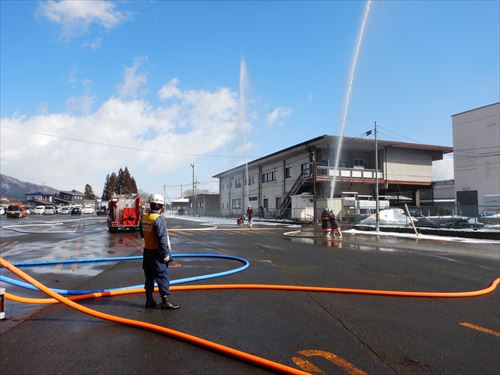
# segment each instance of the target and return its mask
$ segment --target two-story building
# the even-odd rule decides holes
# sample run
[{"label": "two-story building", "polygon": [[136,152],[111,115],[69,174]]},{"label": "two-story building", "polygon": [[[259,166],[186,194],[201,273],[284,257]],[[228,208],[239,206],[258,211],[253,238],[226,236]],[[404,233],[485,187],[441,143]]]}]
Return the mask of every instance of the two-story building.
[{"label": "two-story building", "polygon": [[[451,147],[378,140],[378,171],[375,170],[375,140],[344,137],[338,170],[333,167],[338,136],[322,135],[244,164],[213,176],[219,179],[220,203],[221,214],[225,216],[238,215],[246,211],[247,205],[252,205],[256,216],[286,217],[290,215],[292,197],[304,193],[310,193],[314,206],[318,200],[324,206],[332,207],[330,198],[332,179],[336,175],[335,197],[340,197],[343,192],[355,192],[361,195],[374,195],[377,172],[380,194],[400,196],[403,191],[411,196],[414,204],[418,199],[418,192],[423,189],[430,189],[432,185],[432,162],[442,159],[444,153],[449,153],[453,151]],[[318,216],[315,211],[312,216]]]},{"label": "two-story building", "polygon": [[25,194],[25,201],[30,204],[39,205],[50,205],[54,204],[53,198],[53,194],[48,193],[44,192],[33,192]]},{"label": "two-story building", "polygon": [[[82,206],[83,204],[83,193],[75,190],[74,188],[73,190],[69,191],[60,191],[58,194],[54,196],[54,201],[59,204],[66,205],[78,205]],[[93,204],[96,202],[92,202]]]},{"label": "two-story building", "polygon": [[190,213],[194,215],[203,216],[220,216],[220,198],[219,194],[211,193],[201,193],[199,194],[193,195],[186,197],[189,201]]}]

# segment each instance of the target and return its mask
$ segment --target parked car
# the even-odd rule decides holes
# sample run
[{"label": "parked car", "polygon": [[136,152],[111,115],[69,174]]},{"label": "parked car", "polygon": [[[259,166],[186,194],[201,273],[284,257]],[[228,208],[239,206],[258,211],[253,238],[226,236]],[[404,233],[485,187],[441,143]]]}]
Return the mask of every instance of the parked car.
[{"label": "parked car", "polygon": [[107,216],[108,212],[108,210],[104,207],[102,207],[97,210],[97,215],[100,216]]},{"label": "parked car", "polygon": [[71,213],[70,209],[67,207],[63,207],[61,208],[59,213],[62,214],[66,215]]},{"label": "parked car", "polygon": [[71,211],[71,215],[81,215],[81,209],[78,207],[73,207]]},{"label": "parked car", "polygon": [[26,217],[26,210],[24,205],[22,204],[12,204],[14,205],[9,205],[7,209],[7,217],[10,218],[21,218]]},{"label": "parked car", "polygon": [[37,215],[41,215],[45,214],[45,206],[36,206],[34,210],[34,214]]},{"label": "parked car", "polygon": [[25,206],[27,216],[28,214],[29,216],[32,212],[33,208],[30,206]]},{"label": "parked car", "polygon": [[4,215],[6,212],[7,211],[3,208],[5,207],[0,206],[0,215]]},{"label": "parked car", "polygon": [[82,211],[81,209],[82,214],[93,214],[95,213],[95,209],[91,206],[89,205],[85,205],[82,209]]},{"label": "parked car", "polygon": [[54,215],[56,212],[56,208],[53,206],[46,206],[45,209],[45,213],[43,214],[48,215]]}]

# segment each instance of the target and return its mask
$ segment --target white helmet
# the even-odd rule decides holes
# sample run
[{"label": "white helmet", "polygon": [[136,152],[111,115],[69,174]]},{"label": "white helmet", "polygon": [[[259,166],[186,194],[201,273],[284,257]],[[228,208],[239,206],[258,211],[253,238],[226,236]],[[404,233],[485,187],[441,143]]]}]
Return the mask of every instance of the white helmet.
[{"label": "white helmet", "polygon": [[149,203],[153,203],[157,204],[164,205],[164,197],[162,195],[158,194],[152,194],[154,195],[150,196]]}]

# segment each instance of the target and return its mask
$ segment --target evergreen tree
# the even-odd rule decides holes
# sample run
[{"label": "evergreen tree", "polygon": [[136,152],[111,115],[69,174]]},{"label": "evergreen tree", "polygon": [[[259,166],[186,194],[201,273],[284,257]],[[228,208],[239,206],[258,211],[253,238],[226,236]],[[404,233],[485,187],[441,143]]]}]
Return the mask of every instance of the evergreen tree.
[{"label": "evergreen tree", "polygon": [[93,200],[96,198],[96,197],[91,186],[88,184],[85,185],[84,194],[84,199]]},{"label": "evergreen tree", "polygon": [[122,168],[120,168],[118,173],[116,186],[115,191],[117,194],[121,194],[125,193],[124,178],[124,173]]},{"label": "evergreen tree", "polygon": [[127,167],[126,166],[123,172],[123,177],[124,191],[128,194],[133,193],[132,178]]},{"label": "evergreen tree", "polygon": [[109,197],[110,199],[113,195],[113,194],[117,192],[117,177],[115,172],[112,172],[111,177],[110,175],[108,190]]},{"label": "evergreen tree", "polygon": [[114,194],[138,194],[138,190],[137,185],[135,179],[131,175],[129,171],[127,165],[124,169],[120,168],[117,175],[114,171],[110,176],[109,173],[106,177],[102,197],[103,200],[110,200]]},{"label": "evergreen tree", "polygon": [[104,185],[103,192],[101,198],[104,201],[109,201],[110,197],[109,194],[109,190],[110,176],[111,175],[107,174]]},{"label": "evergreen tree", "polygon": [[131,178],[131,193],[138,194],[138,190],[135,179],[132,176]]}]

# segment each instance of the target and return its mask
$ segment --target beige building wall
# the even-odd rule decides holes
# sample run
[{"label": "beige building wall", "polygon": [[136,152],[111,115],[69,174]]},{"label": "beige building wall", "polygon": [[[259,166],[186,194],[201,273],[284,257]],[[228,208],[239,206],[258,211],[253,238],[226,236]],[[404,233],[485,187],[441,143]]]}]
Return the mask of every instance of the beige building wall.
[{"label": "beige building wall", "polygon": [[500,195],[500,102],[452,116],[454,156],[455,193],[477,191],[478,205],[484,205],[484,195]]},{"label": "beige building wall", "polygon": [[384,171],[385,179],[389,181],[410,181],[428,183],[432,183],[432,155],[428,152],[417,150],[411,150],[399,148],[387,148],[386,151],[384,166]]}]

